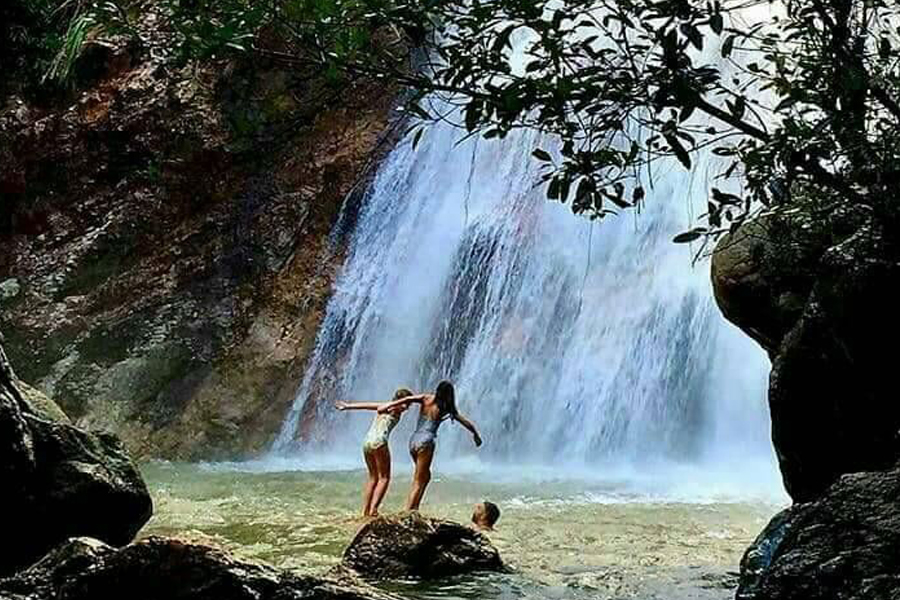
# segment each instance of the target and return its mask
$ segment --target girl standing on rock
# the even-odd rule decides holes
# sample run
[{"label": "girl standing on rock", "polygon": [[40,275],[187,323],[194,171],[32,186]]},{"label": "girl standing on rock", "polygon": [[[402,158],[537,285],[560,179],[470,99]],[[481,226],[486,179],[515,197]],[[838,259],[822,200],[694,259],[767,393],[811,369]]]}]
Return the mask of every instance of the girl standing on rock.
[{"label": "girl standing on rock", "polygon": [[363,453],[368,472],[368,477],[364,489],[363,517],[375,517],[389,486],[391,474],[391,459],[389,445],[389,436],[409,404],[397,404],[406,397],[412,396],[412,392],[406,388],[400,388],[395,392],[392,403],[355,403],[337,402],[336,407],[339,411],[352,410],[370,410],[378,411],[363,442]]},{"label": "girl standing on rock", "polygon": [[418,510],[431,476],[431,465],[434,454],[437,430],[442,422],[448,418],[457,422],[472,433],[476,448],[482,444],[481,438],[474,424],[459,413],[456,407],[454,387],[449,381],[440,381],[434,394],[410,395],[392,402],[378,409],[378,413],[387,413],[397,408],[406,408],[412,403],[419,403],[420,407],[416,429],[410,439],[409,446],[410,453],[415,465],[415,473],[407,503],[406,510]]}]

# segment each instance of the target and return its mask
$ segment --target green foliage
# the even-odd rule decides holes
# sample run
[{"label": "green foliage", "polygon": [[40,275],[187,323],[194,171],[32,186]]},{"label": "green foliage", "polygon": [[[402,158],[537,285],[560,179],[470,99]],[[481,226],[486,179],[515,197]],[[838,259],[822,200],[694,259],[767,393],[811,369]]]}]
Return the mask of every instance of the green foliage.
[{"label": "green foliage", "polygon": [[204,60],[224,55],[231,51],[245,51],[252,46],[252,41],[263,26],[267,24],[274,14],[272,3],[247,0],[166,0],[166,5],[170,13],[172,25],[179,35],[179,51],[183,59],[193,58]]},{"label": "green foliage", "polygon": [[71,2],[62,4],[62,8],[68,7],[71,14],[66,30],[62,37],[60,46],[43,78],[61,85],[71,84],[76,62],[82,54],[86,42],[93,37],[104,35],[124,34],[130,36],[136,35],[127,13],[125,0],[119,2],[110,1],[98,2]]},{"label": "green foliage", "polygon": [[62,44],[45,75],[44,80],[50,79],[62,84],[69,81],[76,61],[79,57],[90,33],[97,28],[98,22],[92,13],[78,14],[70,23],[66,32],[62,38]]},{"label": "green foliage", "polygon": [[75,65],[83,50],[85,43],[94,36],[113,34],[135,35],[124,7],[127,2],[91,2],[84,0],[11,0],[0,8],[0,21],[6,26],[0,30],[0,69],[4,74],[5,83],[8,87],[13,82],[21,82],[23,88],[35,90],[41,88],[46,91],[71,85]]},{"label": "green foliage", "polygon": [[897,201],[900,176],[900,6],[892,0],[790,0],[782,4],[741,0],[462,0],[275,0],[268,2],[231,1],[189,3],[216,18],[197,17],[183,32],[186,40],[206,54],[229,50],[267,51],[255,42],[263,30],[277,32],[289,45],[276,56],[342,81],[359,77],[388,77],[414,90],[406,109],[417,120],[447,119],[446,104],[458,107],[458,126],[487,138],[502,138],[516,128],[537,129],[555,139],[554,152],[535,150],[549,199],[570,203],[574,211],[596,218],[643,205],[653,184],[655,165],[662,160],[696,170],[698,153],[715,155],[706,222],[676,238],[682,242],[708,239],[734,228],[759,211],[775,212],[793,206],[792,191],[820,189],[888,222],[900,223]]},{"label": "green foliage", "polygon": [[3,76],[0,80],[0,94],[11,90],[15,81],[27,89],[36,86],[60,45],[61,32],[52,23],[52,15],[61,3],[61,0],[6,0],[0,4],[0,50],[0,72]]},{"label": "green foliage", "polygon": [[[413,90],[406,107],[419,141],[424,122],[450,118],[445,107],[456,107],[456,123],[473,135],[499,139],[520,128],[538,129],[554,143],[534,152],[549,199],[570,203],[574,211],[596,218],[643,206],[661,161],[692,170],[707,166],[697,158],[714,155],[705,222],[676,238],[681,242],[703,241],[733,229],[754,214],[796,209],[795,189],[841,199],[828,206],[852,206],[894,226],[900,223],[900,93],[900,6],[894,0],[789,0],[783,3],[739,0],[265,0],[162,0],[182,58],[208,59],[234,53],[257,53],[294,66],[305,76],[325,77],[336,86],[358,78],[389,78]],[[71,12],[65,36],[60,36],[52,71],[65,78],[93,19],[105,24],[116,11],[86,11],[99,3],[73,2],[84,10]]]},{"label": "green foliage", "polygon": [[320,72],[336,79],[343,77],[345,69],[352,70],[363,63],[373,45],[373,31],[390,22],[396,14],[396,7],[388,0],[166,0],[172,25],[179,35],[182,57],[205,59],[251,50],[266,53],[266,45],[258,43],[263,34],[288,44],[290,52],[279,52],[278,58],[303,66],[314,67]]},{"label": "green foliage", "polygon": [[689,242],[732,229],[759,210],[777,210],[791,205],[791,191],[798,186],[818,187],[839,193],[846,202],[895,221],[900,151],[900,70],[900,7],[894,2],[866,0],[794,0],[782,11],[779,5],[726,0],[719,2],[620,0],[495,0],[489,3],[445,4],[441,8],[443,32],[432,52],[440,58],[430,75],[434,83],[420,82],[420,90],[448,92],[448,99],[460,105],[462,127],[489,137],[502,137],[516,127],[541,129],[559,140],[559,158],[552,160],[542,151],[548,199],[571,202],[574,210],[596,218],[641,204],[657,161],[673,159],[689,170],[698,151],[707,150],[721,158],[718,178],[725,182],[711,185],[706,225],[677,236],[676,241]]}]

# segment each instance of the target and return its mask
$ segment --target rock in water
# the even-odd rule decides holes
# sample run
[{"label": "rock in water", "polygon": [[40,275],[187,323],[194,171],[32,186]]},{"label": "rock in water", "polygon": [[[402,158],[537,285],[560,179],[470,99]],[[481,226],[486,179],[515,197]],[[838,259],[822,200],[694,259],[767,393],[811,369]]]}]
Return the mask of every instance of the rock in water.
[{"label": "rock in water", "polygon": [[900,276],[900,246],[889,232],[856,217],[832,215],[827,226],[805,227],[804,223],[784,222],[773,219],[746,224],[733,235],[723,238],[714,255],[711,272],[717,301],[725,316],[759,342],[772,357],[769,397],[773,441],[787,492],[797,503],[815,500],[843,474],[888,469],[900,459],[900,404],[893,400],[896,393],[895,358],[886,350],[900,335],[900,287],[893,284]]},{"label": "rock in water", "polygon": [[71,539],[55,549],[33,566],[11,578],[0,581],[0,597],[25,598],[32,600],[99,600],[125,597],[136,600],[399,600],[394,596],[385,594],[361,582],[338,582],[316,577],[301,576],[262,565],[240,562],[219,549],[168,538],[150,537],[118,550],[91,538]]},{"label": "rock in water", "polygon": [[386,578],[411,577],[426,579],[438,578],[476,571],[500,571],[504,569],[499,553],[486,536],[475,530],[454,522],[424,517],[413,511],[398,517],[379,517],[363,526],[344,553],[341,565],[366,577],[379,579]]},{"label": "rock in water", "polygon": [[819,499],[810,503],[796,505],[777,515],[748,550],[741,564],[741,574],[737,600],[896,600],[900,595],[900,469],[890,471],[859,473],[843,476]]},{"label": "rock in water", "polygon": [[66,538],[87,535],[115,545],[128,544],[150,516],[152,511],[151,498],[137,469],[115,436],[85,432],[62,420],[54,420],[60,410],[46,396],[35,402],[36,391],[24,387],[16,377],[0,346],[0,474],[4,483],[0,496],[0,524],[9,541],[0,547],[0,574],[8,573],[32,563]]}]

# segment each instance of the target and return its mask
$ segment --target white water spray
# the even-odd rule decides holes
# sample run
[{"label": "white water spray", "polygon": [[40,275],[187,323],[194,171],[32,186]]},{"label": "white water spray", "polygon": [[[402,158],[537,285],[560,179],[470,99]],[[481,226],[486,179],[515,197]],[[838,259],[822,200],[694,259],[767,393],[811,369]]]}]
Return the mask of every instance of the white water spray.
[{"label": "white water spray", "polygon": [[[456,383],[459,408],[478,423],[486,443],[478,455],[481,459],[540,464],[639,464],[662,460],[695,461],[754,456],[770,461],[765,394],[767,361],[762,351],[723,320],[711,296],[707,262],[692,267],[690,249],[671,243],[674,234],[692,225],[691,205],[703,201],[706,189],[679,170],[659,175],[642,215],[629,213],[595,224],[571,214],[569,207],[545,201],[531,152],[541,141],[535,133],[517,132],[501,142],[459,141],[460,132],[447,124],[436,124],[415,151],[407,139],[384,161],[363,203],[349,240],[349,251],[294,404],[273,449],[274,455],[293,456],[322,452],[356,458],[368,420],[333,411],[334,400],[388,400],[399,385],[428,391],[443,377]],[[445,425],[440,434],[441,457],[459,457],[476,451],[461,428]],[[409,415],[394,437],[405,438],[415,418]],[[702,161],[694,172],[704,173]]]}]

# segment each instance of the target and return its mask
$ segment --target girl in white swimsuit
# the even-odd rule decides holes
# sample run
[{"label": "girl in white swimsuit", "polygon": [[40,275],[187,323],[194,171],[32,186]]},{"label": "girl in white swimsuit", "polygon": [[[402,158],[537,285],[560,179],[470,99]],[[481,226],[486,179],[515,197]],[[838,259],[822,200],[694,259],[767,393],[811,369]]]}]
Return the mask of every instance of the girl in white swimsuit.
[{"label": "girl in white swimsuit", "polygon": [[[363,517],[377,517],[379,507],[388,489],[391,473],[391,459],[389,445],[389,436],[401,417],[406,406],[399,406],[387,411],[377,413],[364,439],[363,446],[363,453],[368,472],[368,478],[364,488]],[[374,403],[352,403],[338,402],[335,407],[339,410],[370,410],[377,411],[388,404]],[[405,388],[400,388],[394,393],[393,402],[412,395],[411,391]]]}]

